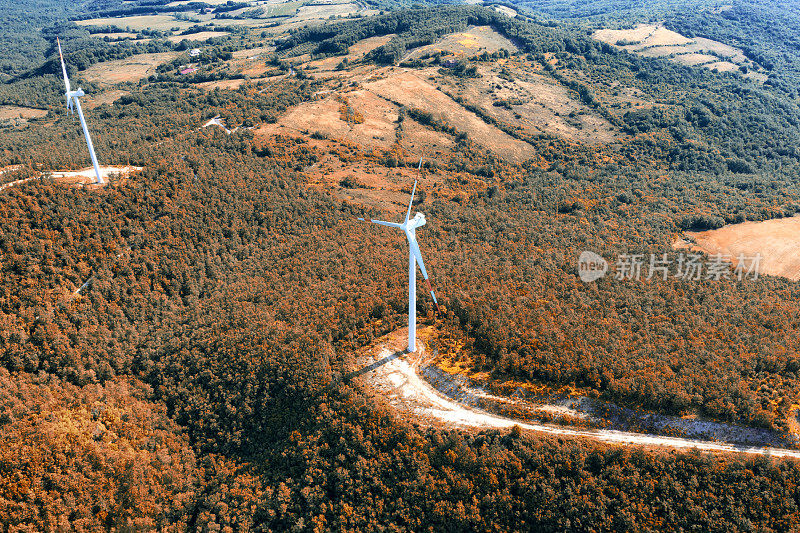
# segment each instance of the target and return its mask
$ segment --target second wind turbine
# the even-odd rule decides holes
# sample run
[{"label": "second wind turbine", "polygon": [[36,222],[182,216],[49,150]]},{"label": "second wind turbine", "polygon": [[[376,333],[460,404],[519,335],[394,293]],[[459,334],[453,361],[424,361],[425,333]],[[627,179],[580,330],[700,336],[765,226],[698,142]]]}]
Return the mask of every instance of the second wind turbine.
[{"label": "second wind turbine", "polygon": [[427,223],[424,214],[417,212],[414,217],[409,218],[413,203],[417,181],[415,180],[410,201],[404,223],[396,223],[370,219],[359,218],[359,220],[400,229],[404,231],[409,244],[409,292],[408,315],[408,345],[407,349],[409,353],[416,351],[416,267],[418,263],[431,295],[438,310],[438,302],[430,284],[429,277],[417,242],[415,230]]},{"label": "second wind turbine", "polygon": [[66,90],[65,95],[68,109],[71,111],[74,106],[77,111],[90,154],[92,162],[96,175],[97,183],[103,185],[104,181],[101,175],[93,145],[83,113],[80,102],[78,98],[85,95],[84,91],[80,88],[72,92],[60,44],[60,40],[57,38],[58,47]]}]

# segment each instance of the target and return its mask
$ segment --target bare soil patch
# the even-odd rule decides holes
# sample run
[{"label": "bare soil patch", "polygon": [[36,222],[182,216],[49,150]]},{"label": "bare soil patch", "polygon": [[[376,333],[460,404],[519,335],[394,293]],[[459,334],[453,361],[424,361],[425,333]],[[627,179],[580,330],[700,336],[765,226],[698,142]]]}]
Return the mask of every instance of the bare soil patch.
[{"label": "bare soil patch", "polygon": [[[387,148],[395,142],[395,129],[398,117],[398,107],[368,91],[360,90],[348,92],[338,96],[328,95],[319,100],[300,104],[279,118],[278,123],[264,125],[259,131],[266,134],[301,132],[316,133],[336,139],[345,139],[365,147]],[[342,105],[348,105],[352,111],[361,115],[363,121],[359,123],[342,119]]]},{"label": "bare soil patch", "polygon": [[232,53],[234,59],[237,60],[245,59],[246,60],[266,59],[265,55],[275,50],[274,46],[261,46],[261,47],[239,50]]},{"label": "bare soil patch", "polygon": [[203,82],[196,84],[196,86],[208,90],[212,90],[216,88],[223,89],[237,89],[247,80],[243,79],[232,79],[230,80],[222,80]]},{"label": "bare soil patch", "polygon": [[298,7],[296,17],[298,20],[305,21],[320,19],[326,19],[332,16],[346,16],[357,13],[364,14],[368,12],[373,12],[376,10],[364,10],[358,3],[350,2],[335,3],[335,2],[320,1]]}]

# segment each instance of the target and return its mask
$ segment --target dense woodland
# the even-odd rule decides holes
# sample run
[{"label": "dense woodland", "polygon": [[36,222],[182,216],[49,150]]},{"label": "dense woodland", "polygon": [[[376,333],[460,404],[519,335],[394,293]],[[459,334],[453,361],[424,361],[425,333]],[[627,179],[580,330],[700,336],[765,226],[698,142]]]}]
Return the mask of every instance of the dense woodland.
[{"label": "dense woodland", "polygon": [[[292,77],[264,88],[245,83],[238,91],[206,91],[171,80],[127,88],[131,94],[91,111],[95,145],[108,163],[144,165],[144,172],[97,190],[70,187],[43,177],[1,192],[0,216],[0,518],[6,529],[154,530],[617,531],[789,531],[799,522],[800,465],[795,461],[621,448],[519,433],[467,433],[405,424],[357,382],[342,381],[356,350],[405,323],[404,273],[401,236],[389,240],[354,220],[362,211],[307,187],[302,169],[325,154],[303,137],[261,137],[246,129],[231,134],[198,126],[218,113],[229,127],[267,123],[320,88],[312,78]],[[450,199],[428,191],[420,206],[429,220],[422,247],[446,311],[438,316],[420,294],[420,316],[473,339],[475,367],[495,375],[573,386],[613,402],[677,414],[698,412],[714,418],[785,430],[785,410],[798,396],[799,285],[778,277],[752,281],[603,281],[587,286],[574,273],[581,249],[603,250],[604,255],[669,252],[673,233],[685,227],[790,215],[800,206],[797,103],[784,89],[619,53],[568,27],[522,23],[480,8],[442,7],[400,11],[326,30],[299,30],[280,46],[282,59],[300,51],[336,55],[361,38],[396,32],[396,38],[365,61],[394,62],[401,51],[475,23],[489,24],[521,44],[523,60],[541,63],[544,53],[559,59],[548,73],[616,120],[630,138],[613,146],[586,146],[543,135],[528,139],[540,157],[526,165],[505,164],[445,124],[428,124],[459,139],[451,156],[432,167],[463,193]],[[75,118],[55,109],[46,117],[0,128],[0,165],[24,164],[5,181],[44,169],[85,166],[88,160]],[[611,76],[638,88],[674,112],[625,113],[606,106],[602,86]],[[327,149],[345,160],[389,164],[386,155],[331,141]],[[28,91],[40,74],[3,85],[7,94]],[[59,92],[55,70],[52,93],[29,91],[47,105]],[[414,165],[399,152],[392,165]],[[427,120],[411,109],[406,120]]]}]

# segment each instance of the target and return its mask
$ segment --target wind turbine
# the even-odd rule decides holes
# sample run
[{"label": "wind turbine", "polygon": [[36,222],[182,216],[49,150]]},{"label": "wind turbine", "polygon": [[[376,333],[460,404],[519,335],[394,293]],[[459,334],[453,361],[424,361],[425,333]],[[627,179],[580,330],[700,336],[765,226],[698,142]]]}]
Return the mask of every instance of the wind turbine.
[{"label": "wind turbine", "polygon": [[[408,352],[413,353],[416,349],[416,267],[418,263],[432,298],[438,309],[438,302],[432,289],[416,237],[416,229],[426,224],[426,220],[424,214],[417,212],[413,218],[410,217],[417,181],[415,180],[410,201],[404,223],[396,223],[370,219],[359,218],[359,220],[395,228],[402,229],[406,235],[409,245],[409,293],[408,316]],[[422,159],[420,159],[418,173],[421,168]]]},{"label": "wind turbine", "polygon": [[60,44],[60,40],[57,38],[58,47],[66,90],[65,95],[67,106],[71,113],[73,106],[73,102],[79,117],[86,140],[95,172],[98,184],[103,184],[105,183],[101,175],[89,131],[78,98],[85,95],[84,91],[79,87],[76,91],[72,91],[68,77]]}]

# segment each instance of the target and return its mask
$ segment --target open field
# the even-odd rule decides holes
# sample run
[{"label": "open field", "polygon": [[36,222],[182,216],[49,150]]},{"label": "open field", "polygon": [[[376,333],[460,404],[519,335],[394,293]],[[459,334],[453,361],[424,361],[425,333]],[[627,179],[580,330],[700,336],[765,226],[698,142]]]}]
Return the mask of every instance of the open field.
[{"label": "open field", "polygon": [[[275,22],[269,19],[255,18],[245,18],[243,19],[223,19],[215,21],[220,25],[229,26],[238,26],[259,27],[272,24]],[[278,32],[283,31],[277,28],[273,28]]]},{"label": "open field", "polygon": [[593,33],[594,38],[630,52],[649,57],[663,57],[688,66],[704,67],[721,72],[730,72],[738,70],[740,66],[746,66],[752,71],[743,76],[762,82],[766,79],[765,74],[756,71],[760,68],[746,58],[742,50],[714,40],[698,37],[691,39],[663,27],[652,24],[639,24],[633,29],[602,29]]},{"label": "open field", "polygon": [[217,31],[206,31],[202,32],[199,32],[186,35],[174,35],[167,38],[170,42],[179,42],[183,40],[196,41],[205,41],[212,38],[219,37],[223,37],[229,35],[229,32]]},{"label": "open field", "polygon": [[332,71],[345,59],[351,63],[361,60],[369,52],[389,42],[396,34],[387,34],[389,35],[372,37],[362,40],[350,46],[346,56],[333,56],[308,62],[307,65],[312,69],[324,71]]},{"label": "open field", "polygon": [[[363,159],[355,161],[338,158],[339,150],[346,150],[353,145],[324,139],[310,139],[309,144],[320,156],[318,161],[302,170],[306,178],[305,185],[331,195],[338,201],[346,202],[364,209],[376,209],[382,212],[382,218],[389,220],[403,217],[407,209],[410,190],[408,185],[418,179],[418,193],[424,191],[427,199],[438,198],[453,199],[463,197],[464,186],[458,176],[445,171],[424,169],[420,175],[413,164],[392,168],[388,168],[374,161]],[[426,146],[427,151],[401,150],[407,162],[417,161],[422,154],[428,162],[447,159],[449,152],[433,150],[431,146]]]},{"label": "open field", "polygon": [[731,72],[738,71],[737,65],[727,61],[716,61],[709,63],[702,65],[709,69],[718,71],[719,72]]},{"label": "open field", "polygon": [[795,281],[800,280],[800,216],[756,222],[748,222],[728,225],[718,229],[699,232],[684,232],[689,237],[696,242],[696,246],[684,241],[677,243],[676,247],[699,249],[709,254],[722,254],[730,257],[733,263],[740,253],[749,258],[760,253],[760,264],[759,273],[785,277]]},{"label": "open field", "polygon": [[119,17],[99,18],[76,21],[76,24],[84,26],[95,25],[113,25],[122,28],[129,28],[134,31],[138,31],[146,29],[152,29],[166,31],[176,28],[180,31],[193,27],[194,23],[188,21],[178,20],[170,15],[140,15],[142,16]]},{"label": "open field", "polygon": [[135,82],[153,73],[158,65],[165,63],[179,56],[181,52],[174,51],[152,54],[142,54],[123,59],[104,62],[93,65],[82,73],[86,79],[104,85],[110,85],[125,82]]},{"label": "open field", "polygon": [[45,116],[48,112],[47,110],[25,107],[9,105],[0,105],[0,120],[25,119],[37,118]]}]

